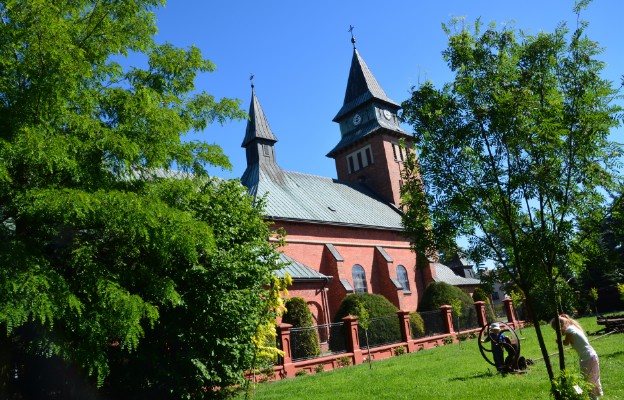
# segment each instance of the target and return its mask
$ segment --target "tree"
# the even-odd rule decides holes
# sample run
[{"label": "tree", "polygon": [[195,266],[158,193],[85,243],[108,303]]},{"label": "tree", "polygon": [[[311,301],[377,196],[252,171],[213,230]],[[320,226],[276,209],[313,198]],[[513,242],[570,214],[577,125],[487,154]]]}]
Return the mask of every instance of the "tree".
[{"label": "tree", "polygon": [[[442,54],[455,75],[454,80],[437,90],[430,81],[412,90],[411,97],[403,103],[403,119],[413,127],[419,157],[411,156],[406,164],[403,191],[403,204],[406,210],[403,223],[416,251],[435,254],[436,245],[447,249],[458,237],[467,236],[470,248],[468,256],[478,263],[486,259],[494,260],[496,266],[524,291],[529,309],[534,311],[534,288],[540,287],[548,297],[549,315],[557,316],[558,292],[570,277],[578,274],[582,259],[577,249],[583,240],[578,234],[578,219],[585,215],[598,220],[602,214],[606,194],[614,188],[612,172],[618,165],[622,148],[608,139],[610,129],[619,125],[618,114],[622,109],[612,102],[618,91],[599,76],[604,64],[596,58],[601,48],[584,34],[586,23],[581,22],[571,33],[563,22],[551,33],[544,32],[531,36],[510,26],[501,28],[491,25],[484,29],[478,20],[473,30],[462,24],[443,27],[449,38],[448,47]],[[537,335],[551,381],[554,376],[539,324],[535,324]],[[562,346],[560,342],[560,368],[565,369]],[[575,8],[578,13],[587,1]]]},{"label": "tree", "polygon": [[584,264],[584,269],[581,275],[573,281],[576,290],[582,293],[589,293],[593,287],[598,292],[596,302],[588,304],[585,308],[589,306],[599,307],[601,311],[617,310],[621,305],[618,300],[616,284],[624,281],[624,229],[624,205],[622,189],[618,189],[618,194],[608,209],[606,217],[602,220],[596,221],[586,220],[581,223],[581,229],[589,238],[584,244],[585,255]]},{"label": "tree", "polygon": [[[272,233],[263,219],[261,202],[256,207],[239,182],[211,179],[205,170],[208,165],[230,167],[220,148],[202,141],[184,141],[183,134],[203,131],[210,123],[245,117],[236,100],[220,99],[194,89],[196,75],[214,70],[214,65],[203,58],[198,48],[179,49],[169,44],[155,44],[156,29],[153,8],[165,2],[157,0],[51,2],[39,0],[13,0],[0,3],[0,266],[0,397],[7,398],[9,368],[17,358],[28,361],[37,355],[57,357],[97,378],[97,384],[110,393],[127,384],[124,395],[156,393],[152,398],[182,398],[198,392],[219,395],[213,389],[239,383],[254,354],[252,339],[263,309],[265,295],[278,255],[267,239]],[[124,68],[116,60],[131,53],[145,54],[146,68]],[[61,382],[61,390],[72,384]]]}]

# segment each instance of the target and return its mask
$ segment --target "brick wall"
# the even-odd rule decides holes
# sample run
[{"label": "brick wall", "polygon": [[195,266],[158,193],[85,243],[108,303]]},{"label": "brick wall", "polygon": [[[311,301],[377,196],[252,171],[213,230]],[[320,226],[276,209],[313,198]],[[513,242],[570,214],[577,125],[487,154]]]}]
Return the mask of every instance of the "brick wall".
[{"label": "brick wall", "polygon": [[[328,314],[331,321],[342,300],[347,294],[339,279],[346,279],[353,287],[352,269],[355,264],[362,266],[366,274],[368,292],[382,294],[400,309],[415,311],[418,304],[418,299],[424,287],[431,279],[430,271],[416,271],[416,257],[409,247],[409,241],[398,232],[394,231],[289,222],[277,222],[276,226],[284,228],[287,233],[286,240],[287,245],[281,249],[285,254],[315,270],[334,278],[327,284],[327,302],[329,306]],[[291,296],[299,296],[306,299],[315,318],[320,321],[324,321],[321,311],[324,307],[321,294],[322,283],[318,282],[307,286],[298,283],[289,290]],[[407,269],[411,293],[407,293],[395,287],[390,278],[397,279],[396,266],[402,265]],[[326,243],[332,244],[343,259],[338,261],[327,248]],[[388,262],[376,247],[381,246],[392,261]]]}]

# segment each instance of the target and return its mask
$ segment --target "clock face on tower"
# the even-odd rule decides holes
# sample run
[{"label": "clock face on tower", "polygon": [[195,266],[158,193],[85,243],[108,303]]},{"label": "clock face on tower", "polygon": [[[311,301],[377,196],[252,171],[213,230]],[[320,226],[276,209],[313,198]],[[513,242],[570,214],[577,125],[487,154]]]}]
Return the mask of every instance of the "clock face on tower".
[{"label": "clock face on tower", "polygon": [[360,115],[359,114],[355,114],[353,117],[352,121],[355,126],[356,124],[356,126],[360,124],[362,119]]},{"label": "clock face on tower", "polygon": [[388,110],[383,110],[383,114],[386,119],[389,120],[391,119],[391,112]]}]

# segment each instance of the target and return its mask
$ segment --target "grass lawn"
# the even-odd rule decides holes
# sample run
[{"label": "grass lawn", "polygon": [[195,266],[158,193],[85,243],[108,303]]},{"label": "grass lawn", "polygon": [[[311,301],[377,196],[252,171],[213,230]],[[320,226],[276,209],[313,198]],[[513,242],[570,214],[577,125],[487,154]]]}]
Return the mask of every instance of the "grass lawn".
[{"label": "grass lawn", "polygon": [[[372,363],[372,370],[367,363],[312,375],[301,376],[285,380],[257,385],[253,398],[258,400],[281,399],[315,400],[322,399],[342,400],[381,399],[475,399],[526,400],[551,398],[547,372],[544,362],[536,359],[542,358],[534,328],[524,328],[518,336],[524,338],[521,342],[521,355],[536,360],[528,369],[526,374],[508,374],[504,376],[497,373],[494,367],[484,361],[480,353],[476,339],[465,341],[461,346],[456,343],[437,348],[399,356]],[[603,337],[589,336],[599,356],[601,365],[601,379],[605,394],[604,399],[624,399],[624,334],[620,333]],[[543,324],[542,329],[550,354],[556,352],[555,333],[549,326]],[[578,320],[589,333],[602,328],[596,324],[596,317],[588,317]],[[567,365],[578,371],[578,358],[573,349],[565,351]],[[558,358],[552,360],[554,370],[558,372]]]}]

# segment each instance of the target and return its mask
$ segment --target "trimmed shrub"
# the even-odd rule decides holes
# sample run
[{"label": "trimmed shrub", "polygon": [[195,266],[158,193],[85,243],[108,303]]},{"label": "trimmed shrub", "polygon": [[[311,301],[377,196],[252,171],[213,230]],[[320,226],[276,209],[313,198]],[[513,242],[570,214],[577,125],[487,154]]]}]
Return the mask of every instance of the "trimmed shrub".
[{"label": "trimmed shrub", "polygon": [[459,288],[443,282],[431,282],[426,288],[419,306],[419,311],[431,311],[438,310],[441,305],[450,305],[455,298],[462,302],[462,308],[470,307],[474,307],[474,303],[469,294]]},{"label": "trimmed shrub", "polygon": [[496,317],[493,310],[490,299],[487,292],[481,287],[478,287],[474,290],[472,298],[474,302],[479,301],[485,301],[486,319],[489,323],[496,321]]},{"label": "trimmed shrub", "polygon": [[[293,325],[293,328],[305,328],[314,327],[314,320],[305,300],[300,297],[294,297],[286,300],[285,305],[286,311],[282,318],[282,322]],[[291,346],[292,356],[294,359],[303,358],[312,358],[320,355],[320,348],[319,341],[316,329],[310,329],[297,332],[296,339],[291,334]]]},{"label": "trimmed shrub", "polygon": [[365,293],[357,293],[346,296],[343,300],[335,316],[334,321],[340,322],[344,316],[351,315],[358,316],[358,304],[362,304],[368,313],[370,318],[384,317],[386,316],[395,315],[398,310],[391,302],[382,295]]},{"label": "trimmed shrub", "polygon": [[[441,305],[454,305],[453,322],[456,328],[463,329],[467,328],[468,321],[473,321],[477,318],[473,300],[469,294],[459,288],[443,282],[432,282],[426,288],[421,302],[419,306],[419,311],[431,311],[438,310]],[[462,315],[460,319],[456,310],[458,306]]]},{"label": "trimmed shrub", "polygon": [[[339,323],[344,316],[351,315],[360,317],[359,312],[361,306],[367,311],[369,319],[385,317],[395,317],[384,320],[378,320],[368,328],[368,341],[371,346],[379,344],[394,342],[400,337],[400,326],[397,314],[398,308],[383,296],[378,294],[356,293],[348,296],[344,298],[335,316],[335,321]],[[363,336],[361,336],[360,344],[365,345]],[[332,342],[330,339],[330,347],[332,347]]]},{"label": "trimmed shrub", "polygon": [[425,328],[424,321],[421,315],[415,312],[411,312],[409,316],[410,318],[410,322],[412,334],[412,337],[420,337],[424,336],[425,332]]}]

